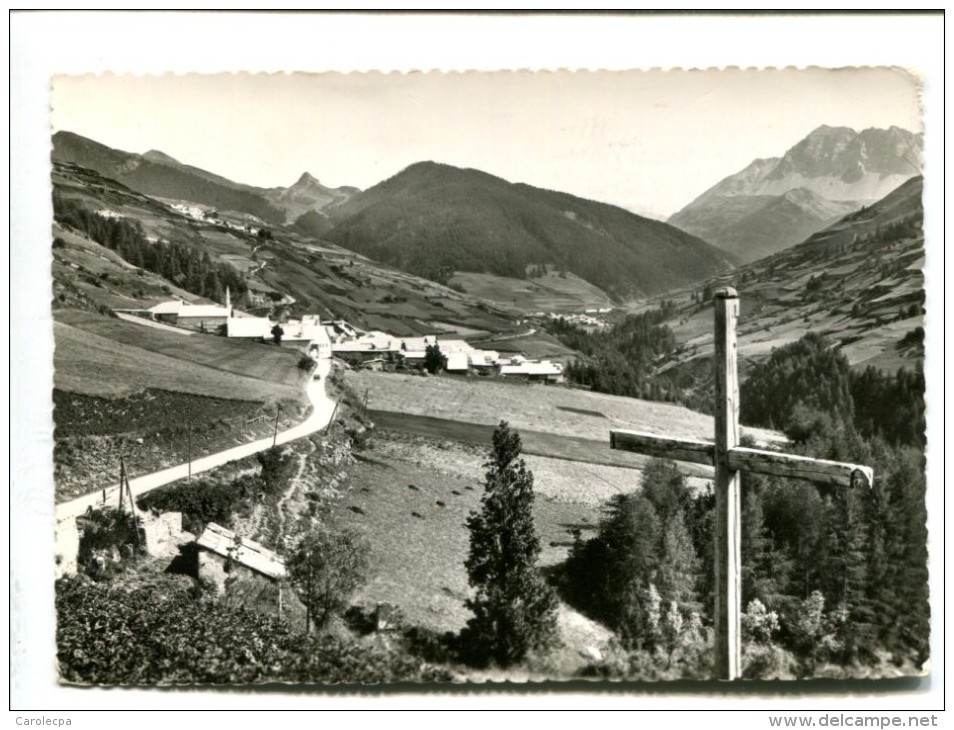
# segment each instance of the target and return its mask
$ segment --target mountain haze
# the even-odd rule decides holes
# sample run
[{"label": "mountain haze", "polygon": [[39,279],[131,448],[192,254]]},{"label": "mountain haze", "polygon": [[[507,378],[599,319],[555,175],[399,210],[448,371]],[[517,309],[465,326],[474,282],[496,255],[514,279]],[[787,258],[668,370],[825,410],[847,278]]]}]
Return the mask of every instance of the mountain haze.
[{"label": "mountain haze", "polygon": [[741,171],[722,180],[671,217],[668,222],[702,238],[745,261],[752,261],[797,244],[813,233],[823,229],[853,210],[882,198],[913,176],[920,174],[923,164],[923,137],[899,128],[869,129],[858,132],[848,128],[821,126],[778,158],[757,159]]},{"label": "mountain haze", "polygon": [[522,184],[514,184],[484,172],[423,161],[335,207],[332,214],[338,223],[323,236],[336,244],[427,278],[445,282],[455,270],[523,278],[529,265],[548,264],[573,273],[618,298],[652,295],[732,268],[728,257],[712,246],[665,223],[644,218],[617,207]]}]

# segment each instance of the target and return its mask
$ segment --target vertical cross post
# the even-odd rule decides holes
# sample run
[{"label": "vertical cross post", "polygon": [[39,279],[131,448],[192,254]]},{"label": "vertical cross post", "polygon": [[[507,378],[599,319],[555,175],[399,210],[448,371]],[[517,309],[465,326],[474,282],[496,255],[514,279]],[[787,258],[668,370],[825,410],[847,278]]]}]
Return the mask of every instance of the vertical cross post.
[{"label": "vertical cross post", "polygon": [[739,310],[739,300],[735,289],[728,287],[714,293],[715,342],[715,446],[714,455],[716,506],[715,541],[715,674],[718,679],[733,680],[741,676],[740,636],[741,570],[741,540],[740,473],[729,466],[729,452],[739,445],[739,386],[738,382],[736,326]]}]

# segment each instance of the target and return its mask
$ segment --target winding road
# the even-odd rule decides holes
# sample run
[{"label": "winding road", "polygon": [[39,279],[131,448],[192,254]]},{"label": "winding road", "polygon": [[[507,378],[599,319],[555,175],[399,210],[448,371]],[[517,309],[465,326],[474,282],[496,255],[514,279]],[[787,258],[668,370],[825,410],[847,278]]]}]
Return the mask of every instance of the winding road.
[{"label": "winding road", "polygon": [[[312,379],[306,386],[306,393],[313,407],[311,414],[302,422],[277,434],[276,444],[284,444],[312,434],[325,428],[331,422],[337,402],[326,393],[325,383],[331,367],[331,359],[321,359],[316,369],[321,379]],[[249,456],[268,449],[272,446],[274,437],[268,437],[218,452],[192,461],[191,473],[195,474],[210,470],[231,461]],[[184,464],[129,479],[129,483],[134,497],[188,476],[189,464]],[[82,514],[91,506],[102,505],[104,492],[99,491],[57,505],[55,512],[57,525]],[[119,484],[106,489],[106,504],[118,504]]]}]

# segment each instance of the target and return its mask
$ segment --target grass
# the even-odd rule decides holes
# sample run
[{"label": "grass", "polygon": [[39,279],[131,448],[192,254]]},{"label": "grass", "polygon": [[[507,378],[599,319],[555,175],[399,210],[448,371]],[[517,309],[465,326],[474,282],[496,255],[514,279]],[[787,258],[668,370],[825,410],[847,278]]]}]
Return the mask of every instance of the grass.
[{"label": "grass", "polygon": [[[372,577],[352,601],[367,606],[388,602],[399,607],[408,623],[441,632],[461,630],[471,614],[464,604],[470,593],[464,562],[469,550],[469,533],[465,521],[470,512],[480,509],[482,468],[486,448],[470,447],[446,441],[401,437],[390,433],[376,435],[372,447],[351,469],[347,490],[325,517],[330,528],[352,527],[365,533],[371,544]],[[571,541],[570,529],[594,527],[599,517],[599,504],[555,499],[546,491],[550,479],[536,460],[530,465],[537,477],[534,517],[542,547],[541,567],[564,561]],[[610,636],[608,631],[561,604],[558,618],[563,644],[550,655],[551,677],[568,676],[586,663],[585,647],[604,645]]]},{"label": "grass", "polygon": [[565,345],[552,335],[542,331],[537,331],[531,334],[521,336],[481,340],[471,343],[481,349],[492,350],[504,353],[520,353],[529,358],[534,359],[548,358],[562,360],[571,360],[578,357],[578,353]]},{"label": "grass", "polygon": [[[507,420],[516,429],[603,442],[608,442],[608,431],[613,428],[637,430],[687,438],[711,438],[714,423],[710,417],[677,405],[646,401],[556,386],[510,384],[485,378],[423,377],[397,374],[356,371],[347,373],[346,379],[359,394],[368,389],[370,409],[494,426],[501,420]],[[777,434],[762,429],[745,429],[758,440],[778,440]],[[606,417],[585,414],[577,411],[597,411]]]},{"label": "grass", "polygon": [[522,312],[537,311],[580,311],[587,308],[613,307],[613,303],[605,293],[597,287],[570,273],[562,278],[552,271],[545,276],[528,279],[516,279],[488,274],[456,271],[450,282],[462,287],[467,293],[490,301],[499,306],[518,310]]},{"label": "grass", "polygon": [[[65,310],[57,313],[57,322],[97,338],[113,342],[124,351],[131,348],[178,360],[188,365],[220,371],[212,375],[224,374],[229,382],[228,374],[261,381],[263,388],[287,387],[297,389],[304,376],[297,366],[299,353],[269,345],[243,342],[212,335],[188,335],[141,326],[136,324],[87,312]],[[161,376],[156,366],[150,366],[136,381]],[[248,397],[248,383],[240,395],[232,396],[246,400],[261,400],[262,396]],[[280,397],[296,397],[297,393],[286,392]],[[182,388],[190,392],[199,391]]]},{"label": "grass", "polygon": [[[180,353],[168,355],[100,335],[60,321],[54,321],[54,384],[63,391],[109,397],[125,396],[151,388],[246,401],[295,400],[302,398],[301,389],[295,385],[236,374],[207,364],[211,358],[200,348],[210,346],[206,342],[197,350],[184,346]],[[169,333],[119,322],[139,333],[140,342],[149,341],[150,337],[164,337]],[[205,337],[181,337],[185,345]]]}]

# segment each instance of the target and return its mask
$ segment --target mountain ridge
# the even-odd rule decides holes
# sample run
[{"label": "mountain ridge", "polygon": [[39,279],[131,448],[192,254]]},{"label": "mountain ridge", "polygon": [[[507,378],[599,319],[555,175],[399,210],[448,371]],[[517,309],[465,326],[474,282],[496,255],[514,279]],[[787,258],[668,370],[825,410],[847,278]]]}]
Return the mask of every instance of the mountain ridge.
[{"label": "mountain ridge", "polygon": [[658,293],[671,284],[702,278],[710,273],[731,268],[731,258],[699,238],[618,207],[520,183],[513,183],[484,171],[427,161],[414,164],[329,211],[336,224],[324,237],[337,244],[427,278],[444,281],[456,270],[523,278],[528,266],[547,264],[571,272],[621,299]]},{"label": "mountain ridge", "polygon": [[[797,244],[807,236],[828,226],[852,210],[880,199],[920,172],[923,162],[923,136],[894,126],[888,129],[868,128],[858,132],[850,128],[822,125],[787,150],[782,156],[756,159],[744,168],[718,182],[668,219],[669,223],[698,236],[748,262],[758,259]],[[766,196],[788,197],[788,201],[802,209],[799,213],[789,207],[788,215],[773,226],[765,216]],[[802,193],[799,199],[788,194],[796,189],[814,194],[818,200]]]}]

